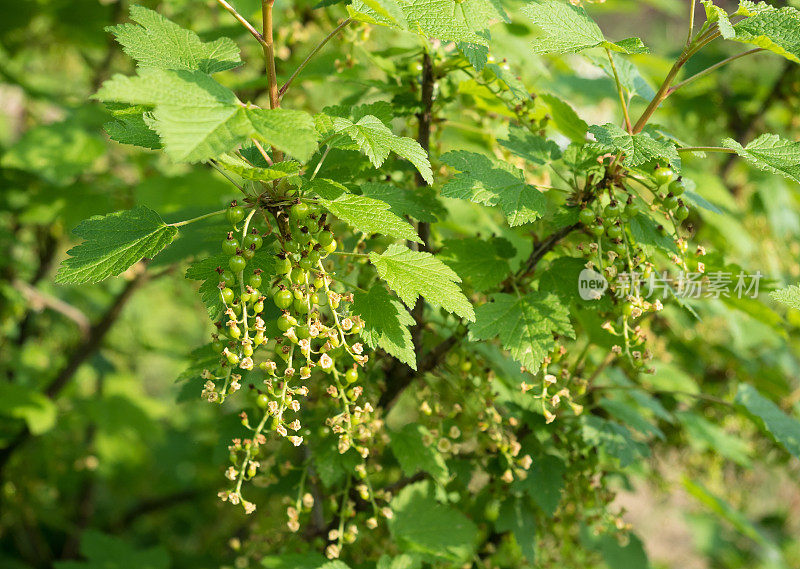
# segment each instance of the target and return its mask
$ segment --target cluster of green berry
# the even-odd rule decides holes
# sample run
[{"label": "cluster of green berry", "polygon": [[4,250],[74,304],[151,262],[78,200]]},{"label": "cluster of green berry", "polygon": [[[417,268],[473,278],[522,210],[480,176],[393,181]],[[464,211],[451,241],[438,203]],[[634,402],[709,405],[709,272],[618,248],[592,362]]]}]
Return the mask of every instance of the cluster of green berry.
[{"label": "cluster of green berry", "polygon": [[651,357],[650,351],[641,347],[647,338],[641,327],[633,326],[632,322],[647,312],[656,312],[663,308],[659,299],[649,303],[641,294],[640,285],[650,282],[654,275],[655,261],[648,256],[631,229],[632,223],[636,223],[640,228],[652,221],[642,215],[646,211],[660,213],[672,226],[672,233],[662,224],[655,225],[654,229],[664,237],[671,237],[675,242],[676,248],[684,256],[672,255],[671,260],[683,269],[687,269],[685,254],[688,246],[686,240],[679,236],[680,225],[689,217],[689,209],[680,197],[687,191],[685,181],[668,166],[658,166],[653,171],[647,183],[643,180],[636,180],[649,189],[653,199],[647,202],[628,189],[624,189],[621,197],[612,189],[598,197],[589,205],[583,205],[578,213],[579,221],[595,241],[577,246],[589,260],[586,266],[602,271],[616,300],[617,315],[621,320],[621,330],[611,321],[605,322],[604,327],[610,333],[624,337],[624,349],[631,363],[637,368],[644,368]]},{"label": "cluster of green berry", "polygon": [[[326,271],[323,260],[338,247],[324,212],[315,204],[296,200],[289,206],[266,210],[273,214],[278,230],[274,232],[279,245],[274,257],[274,278],[264,281],[266,276],[260,268],[247,269],[265,240],[251,224],[256,207],[248,214],[234,201],[226,213],[231,226],[222,244],[222,251],[228,258],[228,268],[218,267],[220,297],[224,310],[211,346],[221,357],[216,374],[206,369],[202,375],[206,381],[202,394],[207,400],[221,402],[241,388],[242,372],[264,372],[263,387],[251,386],[259,419],[252,424],[246,412],[241,413],[242,425],[253,433],[250,438],[234,440],[229,447],[231,464],[225,475],[235,484],[232,489],[219,493],[223,500],[242,504],[248,513],[256,507],[242,498],[241,484],[257,475],[259,447],[267,442],[265,431],[272,431],[298,447],[309,430],[303,430],[299,418],[300,398],[309,394],[309,387],[296,380],[308,380],[317,368],[331,380],[321,388],[331,396],[338,411],[327,419],[327,425],[339,438],[339,450],[342,454],[353,447],[364,459],[369,453],[368,442],[378,427],[372,417],[373,409],[368,403],[360,405],[359,368],[369,361],[357,339],[364,325],[359,317],[350,315],[347,306],[353,296],[333,291],[331,274]],[[279,313],[268,326],[266,313]],[[261,294],[262,285],[269,286],[268,292]],[[268,298],[275,307],[265,306]],[[295,412],[295,418],[288,417],[289,412]],[[266,336],[269,329],[275,337]]]}]

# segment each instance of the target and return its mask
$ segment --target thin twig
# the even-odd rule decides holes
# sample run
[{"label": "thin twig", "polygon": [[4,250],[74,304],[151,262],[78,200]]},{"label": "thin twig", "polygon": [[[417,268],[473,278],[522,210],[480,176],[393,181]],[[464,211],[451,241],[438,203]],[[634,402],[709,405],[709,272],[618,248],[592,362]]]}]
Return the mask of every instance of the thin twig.
[{"label": "thin twig", "polygon": [[263,46],[266,44],[264,38],[247,19],[238,13],[234,7],[224,0],[218,0],[219,4],[227,11],[232,14],[235,19],[241,23],[243,27],[245,27],[250,34],[254,36],[257,41]]},{"label": "thin twig", "polygon": [[282,98],[294,80],[307,65],[314,56],[334,37],[343,29],[353,21],[351,18],[347,18],[325,37],[309,54],[292,74],[278,92],[279,99]]},{"label": "thin twig", "polygon": [[21,292],[28,302],[31,307],[34,311],[40,311],[46,307],[56,311],[60,313],[76,323],[80,331],[82,339],[88,336],[90,328],[90,321],[82,311],[58,298],[46,294],[26,282],[17,279],[12,283],[14,288]]},{"label": "thin twig", "polygon": [[711,73],[721,67],[735,60],[764,50],[763,48],[755,48],[750,50],[749,50],[727,58],[693,75],[670,88],[667,93],[668,96],[688,84]]},{"label": "thin twig", "polygon": [[685,147],[677,148],[677,152],[713,152],[734,154],[738,153],[734,150],[729,148],[721,147],[714,147],[706,146],[704,147]]},{"label": "thin twig", "polygon": [[623,90],[618,74],[615,63],[610,50],[606,47],[606,52],[611,66],[620,102],[624,117],[627,132],[631,134],[632,128],[627,105],[625,101]]}]

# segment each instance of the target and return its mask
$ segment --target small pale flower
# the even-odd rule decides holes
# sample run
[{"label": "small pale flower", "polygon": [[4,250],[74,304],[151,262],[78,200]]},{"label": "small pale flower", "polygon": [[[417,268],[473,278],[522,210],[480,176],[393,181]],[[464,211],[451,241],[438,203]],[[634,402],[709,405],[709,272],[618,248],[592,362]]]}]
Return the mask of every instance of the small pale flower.
[{"label": "small pale flower", "polygon": [[303,437],[299,436],[293,436],[295,435],[288,437],[288,439],[295,447],[300,446],[303,442]]},{"label": "small pale flower", "polygon": [[353,344],[352,349],[355,353],[359,355],[363,353],[363,345],[360,343],[357,343]]},{"label": "small pale flower", "polygon": [[252,358],[250,357],[246,357],[241,360],[240,365],[240,369],[250,370],[252,369],[254,364]]},{"label": "small pale flower", "polygon": [[232,481],[237,479],[238,473],[235,468],[231,466],[226,470],[225,474],[226,478],[227,478]]},{"label": "small pale flower", "polygon": [[246,514],[251,514],[256,510],[256,506],[254,503],[243,500],[242,503],[243,506]]},{"label": "small pale flower", "polygon": [[337,559],[340,553],[338,545],[332,544],[326,548],[325,552],[327,559]]},{"label": "small pale flower", "polygon": [[366,520],[366,526],[370,529],[374,529],[377,527],[378,523],[377,519],[375,517],[371,517]]},{"label": "small pale flower", "polygon": [[298,400],[292,400],[290,404],[291,409],[295,412],[299,411],[300,409],[300,404]]},{"label": "small pale flower", "polygon": [[277,426],[276,430],[278,434],[284,437],[286,437],[288,433],[286,427],[281,424]]},{"label": "small pale flower", "polygon": [[322,355],[319,361],[319,364],[322,369],[326,371],[331,369],[333,366],[333,361],[327,353]]}]

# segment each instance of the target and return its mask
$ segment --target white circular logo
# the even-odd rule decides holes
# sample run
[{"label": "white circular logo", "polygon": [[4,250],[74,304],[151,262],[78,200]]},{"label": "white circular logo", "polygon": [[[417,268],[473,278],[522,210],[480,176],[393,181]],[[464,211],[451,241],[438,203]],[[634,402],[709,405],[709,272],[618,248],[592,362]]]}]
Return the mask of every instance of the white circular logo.
[{"label": "white circular logo", "polygon": [[578,283],[579,295],[584,300],[599,300],[608,287],[608,283],[603,274],[591,269],[586,268],[579,273]]}]

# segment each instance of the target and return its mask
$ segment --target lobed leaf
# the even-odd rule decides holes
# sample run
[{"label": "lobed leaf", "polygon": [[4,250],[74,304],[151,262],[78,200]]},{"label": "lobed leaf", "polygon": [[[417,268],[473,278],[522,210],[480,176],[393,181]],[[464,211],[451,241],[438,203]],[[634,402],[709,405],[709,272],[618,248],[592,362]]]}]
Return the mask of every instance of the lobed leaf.
[{"label": "lobed leaf", "polygon": [[137,61],[140,67],[180,70],[195,70],[210,74],[234,68],[241,64],[239,50],[234,41],[226,37],[220,38],[212,42],[202,42],[195,32],[183,28],[156,12],[138,5],[130,5],[130,18],[141,25],[126,23],[106,28],[123,48],[124,52]]},{"label": "lobed leaf", "polygon": [[512,357],[531,373],[537,373],[544,359],[555,347],[554,334],[575,338],[567,308],[562,305],[555,294],[542,295],[536,291],[523,296],[500,293],[492,296],[492,301],[481,306],[476,311],[476,321],[470,328],[470,340],[491,340],[498,337],[503,347],[510,352]]},{"label": "lobed leaf", "polygon": [[511,21],[499,3],[491,0],[355,0],[347,7],[351,17],[357,20],[386,26],[413,32],[425,37],[433,37],[444,41],[463,42],[482,45],[487,45],[487,40],[481,32],[495,22],[501,21],[506,22]]},{"label": "lobed leaf", "polygon": [[794,285],[770,293],[773,299],[799,311],[800,309],[800,286]]},{"label": "lobed leaf", "polygon": [[94,97],[102,101],[154,107],[152,118],[146,125],[158,133],[168,156],[178,162],[198,162],[216,158],[236,148],[250,138],[254,138],[285,152],[305,162],[316,150],[318,134],[311,116],[303,111],[280,109],[263,109],[243,105],[231,90],[199,71],[148,69],[140,69],[135,77],[116,75],[105,83]]},{"label": "lobed leaf", "polygon": [[603,125],[593,125],[589,129],[599,143],[607,147],[611,151],[624,153],[623,164],[634,167],[653,161],[667,161],[676,171],[680,171],[681,163],[675,144],[667,140],[659,140],[645,133],[637,134],[630,134],[620,127],[611,123]]},{"label": "lobed leaf", "polygon": [[455,177],[442,188],[441,195],[445,197],[458,198],[491,206],[499,205],[508,219],[510,225],[515,226],[534,221],[542,216],[547,206],[547,200],[539,190],[525,182],[522,171],[506,163],[493,160],[483,155],[465,151],[451,151],[441,157],[442,161],[460,171]]},{"label": "lobed leaf", "polygon": [[165,224],[157,213],[144,206],[138,206],[132,209],[109,214],[104,216],[96,216],[82,222],[74,229],[74,233],[86,240],[68,251],[70,257],[63,261],[55,278],[56,282],[64,284],[81,284],[89,282],[98,282],[112,276],[116,276],[144,258],[152,258],[173,241],[178,233],[178,228]]},{"label": "lobed leaf", "polygon": [[562,0],[535,0],[520,10],[540,29],[541,35],[533,41],[534,52],[538,54],[563,53],[575,53],[595,47],[602,47],[615,51],[632,54],[648,53],[649,51],[639,38],[630,38],[616,42],[607,41],[599,27],[590,17],[583,8]]},{"label": "lobed leaf", "polygon": [[413,307],[420,295],[431,304],[441,307],[470,321],[474,321],[475,315],[473,308],[456,283],[461,281],[457,274],[430,253],[411,250],[403,246],[395,244],[390,246],[383,254],[370,253],[370,260],[376,268],[378,273],[400,297],[407,306]]},{"label": "lobed leaf", "polygon": [[396,135],[379,119],[372,115],[366,115],[354,123],[348,119],[339,117],[333,119],[334,132],[346,134],[357,144],[359,148],[370,160],[375,167],[379,168],[386,159],[391,151],[408,160],[415,166],[425,180],[430,184],[433,180],[433,174],[427,154],[417,141],[407,137],[400,137]]},{"label": "lobed leaf", "polygon": [[728,38],[735,41],[754,45],[770,51],[794,62],[800,63],[800,11],[792,7],[777,8],[760,3],[750,8],[739,9],[739,14],[746,13],[748,17],[734,25],[735,36]]},{"label": "lobed leaf", "polygon": [[800,143],[784,139],[775,134],[763,134],[743,147],[734,140],[727,138],[722,141],[723,146],[734,150],[753,165],[762,170],[781,175],[800,183]]},{"label": "lobed leaf", "polygon": [[320,204],[332,214],[354,228],[368,235],[377,233],[409,241],[421,243],[416,231],[410,223],[390,211],[390,205],[377,199],[349,193],[345,187],[337,182],[330,180],[317,178],[310,184],[309,189],[318,195]]},{"label": "lobed leaf", "polygon": [[389,294],[383,286],[372,286],[368,292],[355,291],[351,309],[353,313],[362,317],[364,325],[361,335],[367,345],[371,348],[379,347],[409,366],[413,369],[417,369],[415,352],[411,334],[408,327],[416,323],[403,305]]}]

